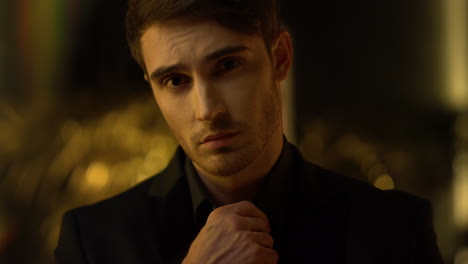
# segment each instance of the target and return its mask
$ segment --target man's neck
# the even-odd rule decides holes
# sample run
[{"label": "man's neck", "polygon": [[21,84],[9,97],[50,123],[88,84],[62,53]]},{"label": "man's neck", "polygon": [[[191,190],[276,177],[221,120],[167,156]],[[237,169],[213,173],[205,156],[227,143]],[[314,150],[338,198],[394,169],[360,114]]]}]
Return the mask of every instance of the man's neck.
[{"label": "man's neck", "polygon": [[255,160],[244,169],[230,176],[221,176],[208,174],[195,164],[194,167],[201,180],[205,186],[211,198],[216,205],[220,206],[246,200],[252,200],[257,192],[261,183],[264,178],[272,168],[280,156],[284,142],[282,131],[280,135],[274,135],[260,153],[256,160]]}]

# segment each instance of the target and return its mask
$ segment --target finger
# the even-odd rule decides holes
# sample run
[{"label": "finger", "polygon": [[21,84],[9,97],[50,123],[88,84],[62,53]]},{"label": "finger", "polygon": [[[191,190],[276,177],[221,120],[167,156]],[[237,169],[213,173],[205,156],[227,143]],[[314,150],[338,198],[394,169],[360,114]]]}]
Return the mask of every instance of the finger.
[{"label": "finger", "polygon": [[259,218],[264,220],[269,226],[269,222],[268,218],[265,213],[258,208],[252,203],[249,201],[242,201],[240,202],[224,206],[224,209],[228,210],[242,216],[247,217]]},{"label": "finger", "polygon": [[278,262],[279,256],[277,252],[274,249],[262,247],[258,245],[256,246],[250,247],[251,251],[249,254],[254,257],[255,263],[275,264]]},{"label": "finger", "polygon": [[272,236],[267,233],[261,232],[246,232],[244,233],[248,240],[252,241],[254,243],[266,248],[273,248],[274,241]]},{"label": "finger", "polygon": [[274,250],[269,248],[267,248],[263,251],[263,263],[274,264],[276,264],[278,261],[279,257],[278,253]]},{"label": "finger", "polygon": [[263,219],[251,217],[241,217],[240,220],[242,222],[241,226],[241,230],[244,230],[256,232],[264,232],[268,233],[272,231],[268,223],[263,220]]},{"label": "finger", "polygon": [[219,224],[223,225],[226,230],[237,231],[235,232],[242,231],[259,232],[263,232],[267,233],[271,232],[271,228],[263,219],[250,217],[245,217],[232,213],[226,215],[220,216],[219,215],[211,218],[211,214],[208,219],[207,224],[210,223]]}]

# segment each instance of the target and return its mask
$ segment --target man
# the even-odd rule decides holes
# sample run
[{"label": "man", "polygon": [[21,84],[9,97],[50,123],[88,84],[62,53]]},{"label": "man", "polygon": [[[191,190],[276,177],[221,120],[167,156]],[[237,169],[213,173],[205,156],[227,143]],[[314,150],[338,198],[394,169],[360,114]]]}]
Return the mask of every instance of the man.
[{"label": "man", "polygon": [[292,61],[292,47],[289,33],[280,27],[276,1],[270,0],[130,0],[127,18],[127,37],[133,56],[143,69],[145,78],[151,85],[157,104],[181,146],[166,169],[158,175],[117,196],[96,204],[70,211],[64,217],[58,246],[55,253],[57,263],[374,263],[442,263],[432,225],[430,205],[425,201],[397,191],[384,192],[362,183],[335,175],[303,160],[295,147],[289,144],[283,135],[281,113],[280,82],[286,78]]}]

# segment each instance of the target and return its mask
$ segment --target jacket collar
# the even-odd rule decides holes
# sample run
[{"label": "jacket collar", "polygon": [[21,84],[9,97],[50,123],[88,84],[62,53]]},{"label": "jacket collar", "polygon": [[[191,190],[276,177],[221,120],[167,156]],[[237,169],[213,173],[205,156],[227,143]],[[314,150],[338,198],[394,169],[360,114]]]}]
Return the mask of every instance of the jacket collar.
[{"label": "jacket collar", "polygon": [[151,197],[158,197],[165,198],[173,188],[177,182],[185,178],[184,165],[185,154],[180,145],[176,150],[174,155],[172,159],[166,168],[159,174],[155,176],[148,191],[148,195]]}]

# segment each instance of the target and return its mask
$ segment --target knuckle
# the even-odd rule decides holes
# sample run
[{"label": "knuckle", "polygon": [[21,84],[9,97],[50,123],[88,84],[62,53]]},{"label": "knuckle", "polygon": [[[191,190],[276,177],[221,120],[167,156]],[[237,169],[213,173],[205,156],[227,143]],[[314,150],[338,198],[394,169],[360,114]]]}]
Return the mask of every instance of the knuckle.
[{"label": "knuckle", "polygon": [[207,219],[207,222],[210,222],[214,220],[218,219],[222,217],[221,215],[222,215],[220,211],[215,210],[213,211],[209,214],[209,215]]},{"label": "knuckle", "polygon": [[249,201],[245,200],[247,201],[243,201],[239,204],[241,205],[249,208],[255,207],[253,203]]},{"label": "knuckle", "polygon": [[236,230],[240,229],[241,226],[240,222],[240,218],[236,215],[233,214],[226,217],[225,218],[226,224],[233,229]]},{"label": "knuckle", "polygon": [[274,244],[274,240],[272,236],[268,234],[266,234],[265,238],[266,242],[270,245],[273,245]]},{"label": "knuckle", "polygon": [[252,241],[254,240],[254,236],[251,232],[245,231],[241,233],[241,235],[244,240]]},{"label": "knuckle", "polygon": [[271,250],[271,252],[269,254],[269,258],[270,258],[272,263],[277,263],[279,259],[279,256],[277,252],[273,250]]},{"label": "knuckle", "polygon": [[209,214],[208,218],[218,219],[221,218],[226,217],[224,216],[228,213],[227,212],[224,207],[219,207],[215,209]]},{"label": "knuckle", "polygon": [[257,256],[261,255],[264,249],[264,248],[257,244],[253,244],[252,247],[252,253],[256,256]]},{"label": "knuckle", "polygon": [[256,244],[252,244],[250,248],[250,260],[252,261],[247,263],[277,263],[279,259],[279,255],[278,254],[275,250],[262,247],[262,246]]},{"label": "knuckle", "polygon": [[257,228],[262,231],[266,231],[268,232],[270,231],[270,227],[269,227],[268,223],[267,223],[264,221],[260,219],[258,220],[257,221]]},{"label": "knuckle", "polygon": [[275,261],[276,262],[277,262],[279,258],[279,254],[274,250],[272,250],[272,257]]},{"label": "knuckle", "polygon": [[279,255],[278,254],[275,250],[271,249],[265,249],[263,252],[262,258],[264,261],[264,263],[277,263],[279,259]]}]

